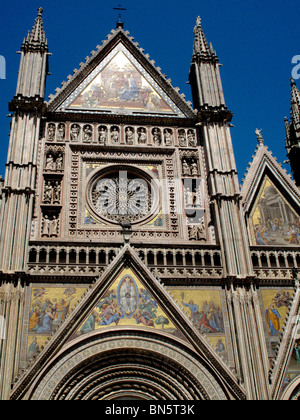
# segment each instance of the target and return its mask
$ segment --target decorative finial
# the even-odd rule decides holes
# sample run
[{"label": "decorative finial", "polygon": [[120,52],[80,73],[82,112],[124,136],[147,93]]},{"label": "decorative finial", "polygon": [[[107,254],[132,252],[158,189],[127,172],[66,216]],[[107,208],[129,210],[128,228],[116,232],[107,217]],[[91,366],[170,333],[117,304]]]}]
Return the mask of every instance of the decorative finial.
[{"label": "decorative finial", "polygon": [[44,11],[45,10],[41,7],[39,8],[38,9],[38,16],[42,16],[42,15]]},{"label": "decorative finial", "polygon": [[261,133],[262,131],[262,129],[258,130],[260,129],[256,129],[255,133],[258,141],[259,145],[264,145],[264,139]]},{"label": "decorative finial", "polygon": [[195,38],[194,40],[193,55],[196,56],[201,56],[203,55],[208,56],[215,55],[215,53],[212,53],[207,41],[201,25],[203,23],[199,15],[196,19],[196,25],[194,28],[194,34]]},{"label": "decorative finial", "polygon": [[119,11],[119,19],[117,23],[117,29],[120,28],[124,29],[124,22],[122,21],[122,17],[121,13],[122,11],[126,11],[127,9],[122,7],[120,3],[118,6],[118,7],[113,8],[113,10],[115,10]]}]

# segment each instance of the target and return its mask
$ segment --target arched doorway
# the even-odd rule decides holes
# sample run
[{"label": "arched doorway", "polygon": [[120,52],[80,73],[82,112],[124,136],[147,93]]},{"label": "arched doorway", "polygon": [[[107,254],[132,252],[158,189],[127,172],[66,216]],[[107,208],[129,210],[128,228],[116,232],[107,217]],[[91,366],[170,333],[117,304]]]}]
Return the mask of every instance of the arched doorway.
[{"label": "arched doorway", "polygon": [[300,378],[299,376],[293,380],[287,387],[284,392],[281,399],[284,400],[300,400]]},{"label": "arched doorway", "polygon": [[143,333],[122,333],[118,335],[110,333],[104,334],[93,334],[83,340],[78,339],[71,343],[60,352],[40,373],[26,394],[26,399],[43,400],[204,400],[222,400],[227,399],[226,392],[211,372],[202,364],[200,359],[187,347],[174,340],[154,334]]}]

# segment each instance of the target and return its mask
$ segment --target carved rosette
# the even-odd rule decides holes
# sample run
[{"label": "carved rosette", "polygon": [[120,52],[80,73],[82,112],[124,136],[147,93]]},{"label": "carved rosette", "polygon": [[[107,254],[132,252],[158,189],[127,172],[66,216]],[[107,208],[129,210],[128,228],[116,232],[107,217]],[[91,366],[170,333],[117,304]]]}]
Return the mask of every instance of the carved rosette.
[{"label": "carved rosette", "polygon": [[158,193],[153,182],[152,182],[147,174],[130,167],[114,167],[103,172],[98,173],[92,180],[88,188],[87,199],[89,206],[96,217],[110,223],[117,224],[127,222],[134,224],[142,223],[157,211],[158,203]]}]

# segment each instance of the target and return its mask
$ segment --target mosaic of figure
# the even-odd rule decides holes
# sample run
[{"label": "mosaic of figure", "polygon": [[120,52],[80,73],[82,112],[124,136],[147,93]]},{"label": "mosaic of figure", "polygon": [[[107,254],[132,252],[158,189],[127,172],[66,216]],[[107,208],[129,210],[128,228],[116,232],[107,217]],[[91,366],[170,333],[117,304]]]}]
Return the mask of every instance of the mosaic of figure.
[{"label": "mosaic of figure", "polygon": [[181,301],[182,305],[190,309],[192,321],[202,333],[213,333],[224,332],[224,321],[222,312],[219,305],[212,301],[208,303],[208,301],[204,301],[201,308],[192,300],[188,302],[185,302],[185,294],[184,291],[181,295]]},{"label": "mosaic of figure", "polygon": [[77,302],[81,297],[85,289],[71,286],[65,287],[52,287],[41,286],[39,287],[34,287],[27,296],[25,303],[27,318],[24,324],[22,343],[27,343],[25,354],[20,358],[30,360],[38,355],[47,342],[47,338],[52,335],[53,331],[65,320],[75,306]]},{"label": "mosaic of figure", "polygon": [[172,110],[155,89],[150,84],[146,79],[137,69],[123,52],[119,51],[113,58],[106,67],[102,69],[85,89],[80,93],[76,99],[69,107],[73,108],[98,109],[106,108],[123,107],[126,109],[139,110],[157,111],[170,113]]},{"label": "mosaic of figure", "polygon": [[291,292],[286,290],[271,291],[267,291],[263,290],[262,294],[265,307],[264,309],[268,330],[271,336],[274,337],[278,336],[281,331],[283,323],[287,313],[287,311],[292,302]]},{"label": "mosaic of figure", "polygon": [[300,245],[300,218],[286,201],[269,179],[270,178],[266,178],[255,206],[250,217],[254,242],[258,245]]},{"label": "mosaic of figure", "polygon": [[52,332],[54,327],[60,324],[66,317],[69,313],[71,303],[77,290],[72,286],[71,288],[66,288],[59,298],[52,298],[50,289],[42,288],[33,290],[32,306],[29,317],[28,332],[36,334],[48,334]]},{"label": "mosaic of figure", "polygon": [[137,326],[164,329],[165,332],[175,333],[175,327],[162,311],[158,304],[130,270],[129,269],[127,274],[121,276],[112,286],[109,290],[100,300],[96,307],[82,325],[76,335],[82,335],[107,326]]}]

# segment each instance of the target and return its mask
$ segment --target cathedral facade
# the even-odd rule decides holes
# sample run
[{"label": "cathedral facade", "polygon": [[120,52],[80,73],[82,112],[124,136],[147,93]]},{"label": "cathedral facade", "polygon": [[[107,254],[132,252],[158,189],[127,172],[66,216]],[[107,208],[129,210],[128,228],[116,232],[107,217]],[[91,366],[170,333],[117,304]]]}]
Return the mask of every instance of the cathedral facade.
[{"label": "cathedral facade", "polygon": [[2,186],[0,220],[0,399],[5,400],[281,400],[300,399],[300,344],[298,336],[300,248],[300,197],[297,161],[300,131],[300,92],[292,80],[292,120],[285,120],[287,149],[296,182],[280,166],[266,145],[260,130],[256,131],[258,145],[241,187],[239,183],[230,131],[232,115],[225,103],[217,55],[205,37],[200,17],[196,22],[190,76],[193,104],[186,100],[124,28],[122,21],[46,102],[45,95],[49,53],[43,25],[43,10],[39,9],[33,28],[22,43],[20,68],[16,94],[8,106],[13,115],[5,179]]}]

